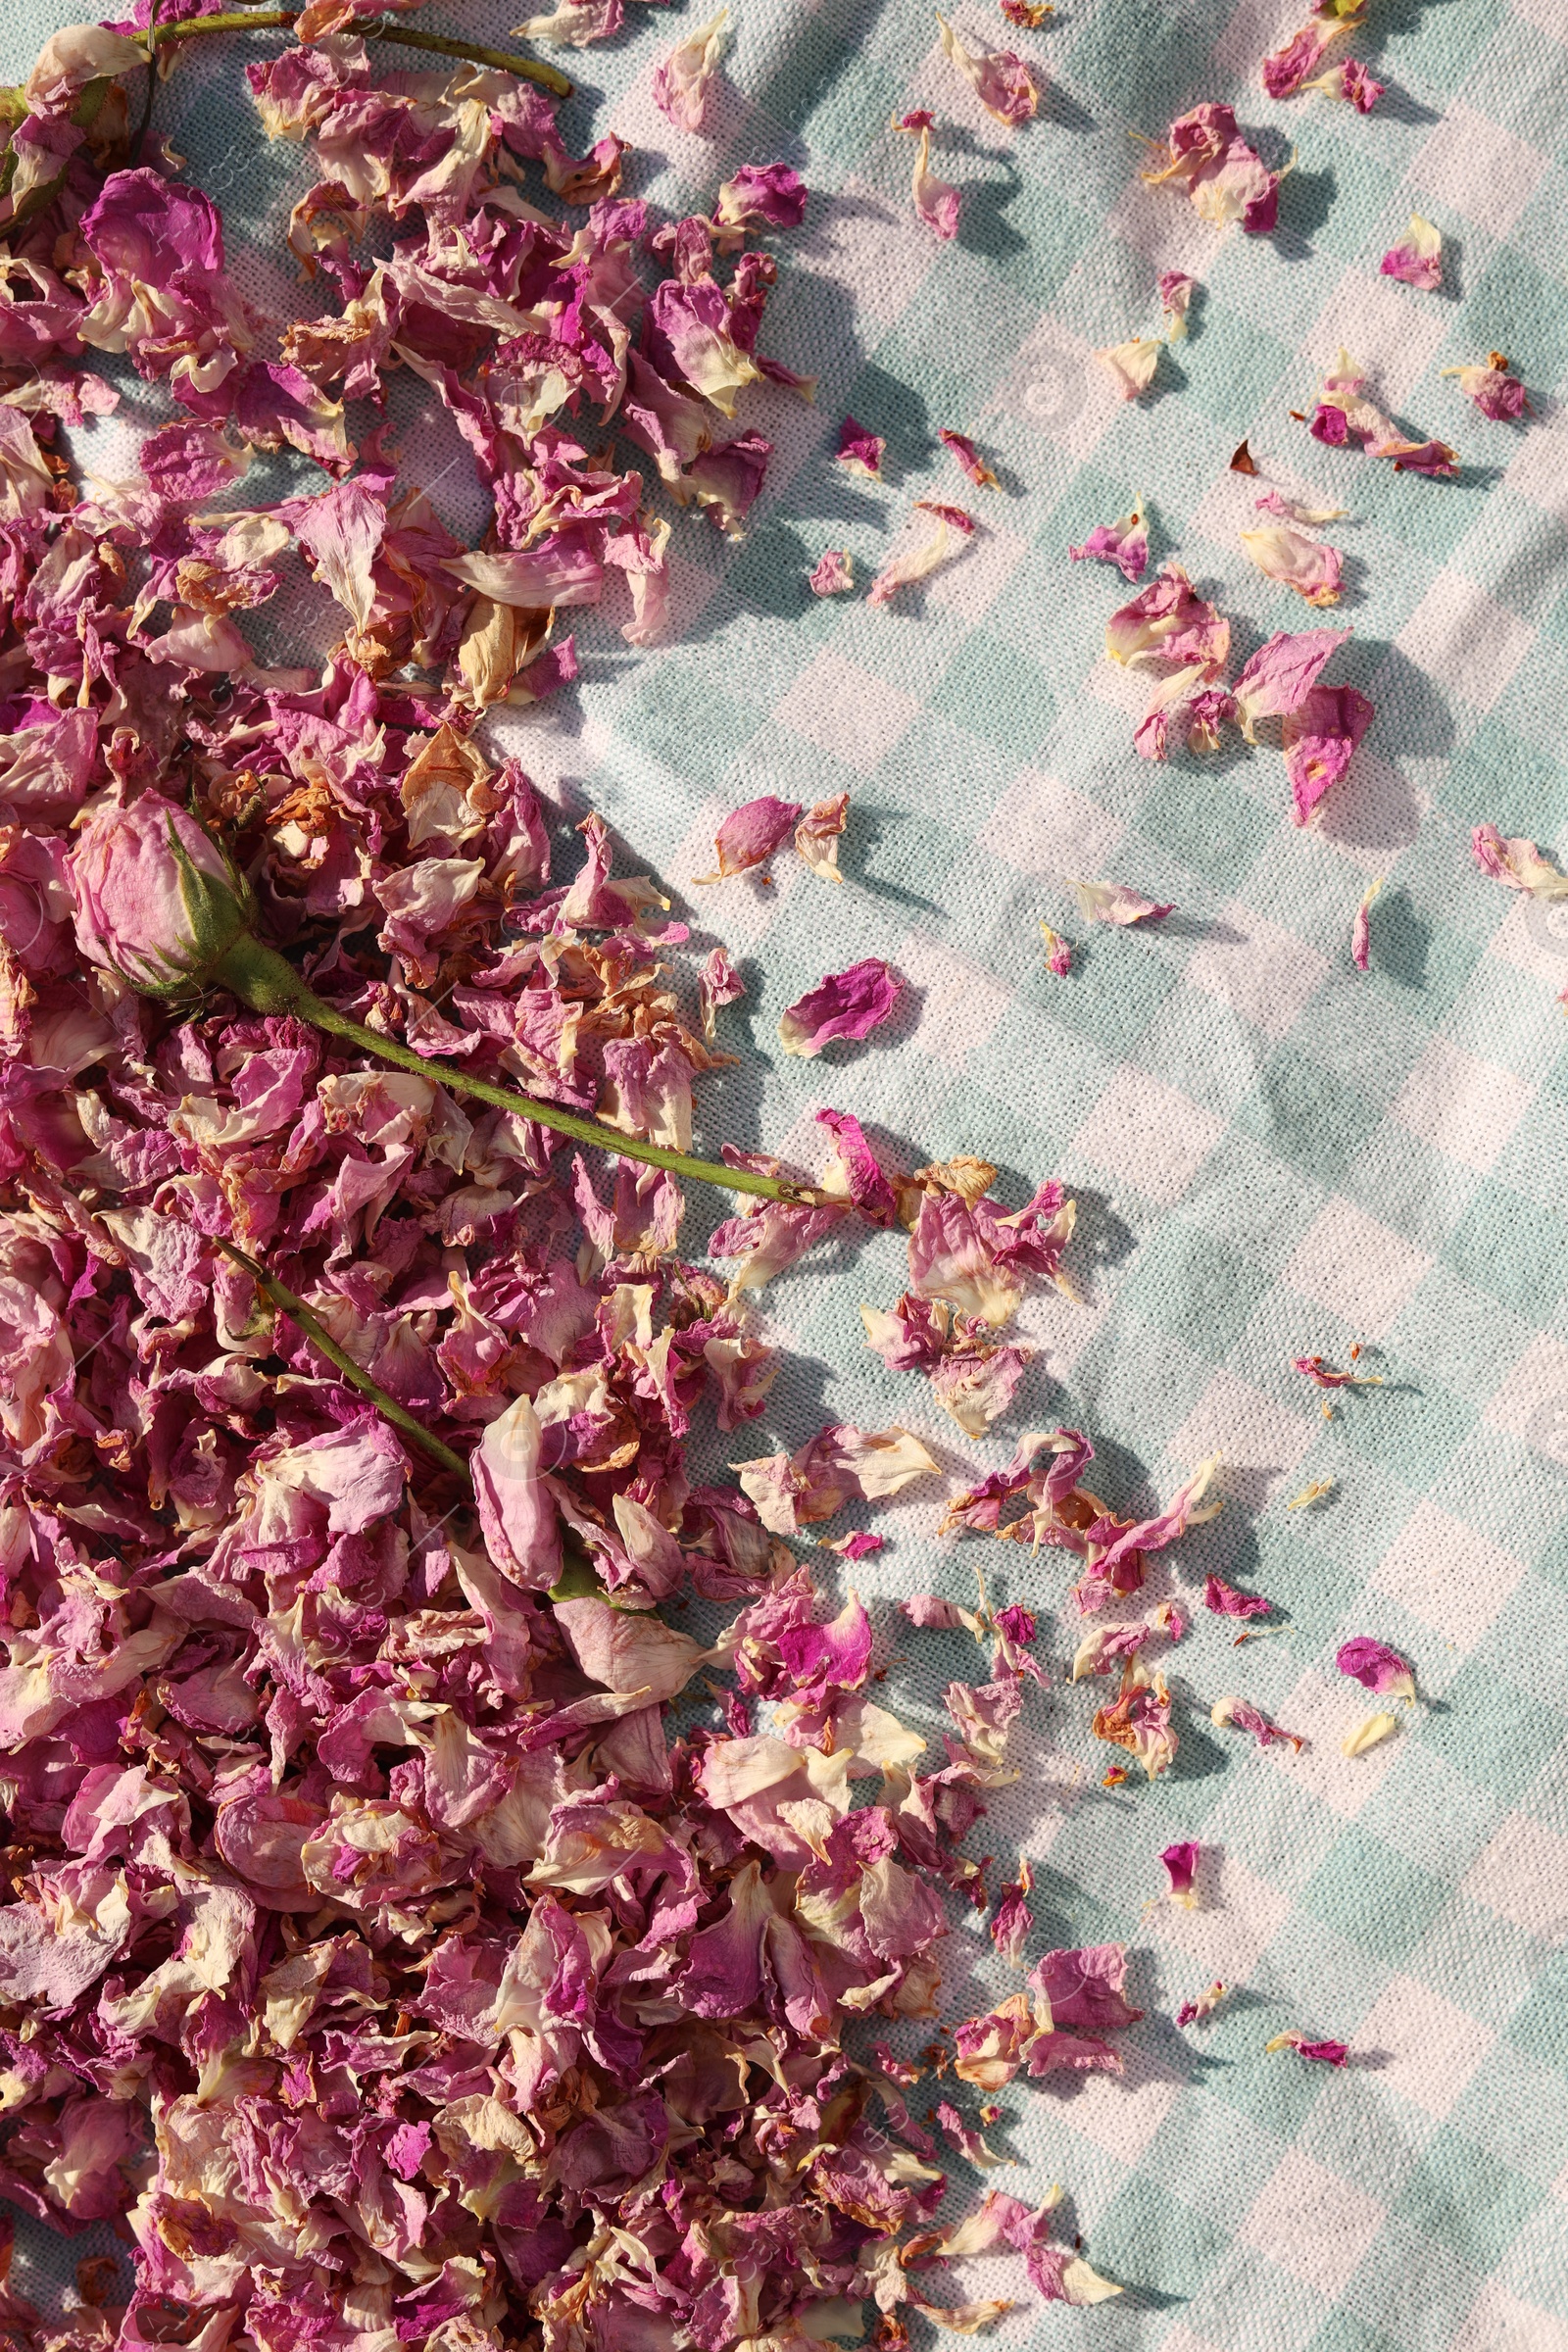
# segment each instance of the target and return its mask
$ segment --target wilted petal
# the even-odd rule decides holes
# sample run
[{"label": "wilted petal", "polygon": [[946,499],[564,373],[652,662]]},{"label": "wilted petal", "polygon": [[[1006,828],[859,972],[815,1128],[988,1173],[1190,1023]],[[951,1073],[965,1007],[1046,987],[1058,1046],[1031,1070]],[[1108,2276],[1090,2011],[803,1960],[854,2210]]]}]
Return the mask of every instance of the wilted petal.
[{"label": "wilted petal", "polygon": [[1339,601],[1342,585],[1342,557],[1337,549],[1308,539],[1285,524],[1240,532],[1241,546],[1250,562],[1268,577],[1292,588],[1312,606],[1327,606]]},{"label": "wilted petal", "polygon": [[694,28],[656,67],[651,87],[654,103],[679,130],[695,135],[704,129],[709,89],[726,43],[728,13],[727,5],[705,24]]},{"label": "wilted petal", "polygon": [[1039,88],[1026,62],[1010,51],[970,52],[946,19],[938,13],[937,22],[944,51],[974,89],[986,111],[1011,128],[1034,116],[1039,102]]},{"label": "wilted petal", "polygon": [[1115,346],[1096,350],[1094,356],[1111,377],[1122,401],[1135,400],[1152,381],[1163,346],[1159,338],[1134,337]]},{"label": "wilted petal", "polygon": [[1129,514],[1112,523],[1093,527],[1083,545],[1068,547],[1071,561],[1094,560],[1115,564],[1129,583],[1136,583],[1143,575],[1149,559],[1149,538],[1147,516],[1141,500]]},{"label": "wilted petal", "polygon": [[[932,514],[936,526],[926,539],[904,554],[895,556],[877,574],[868,593],[867,603],[880,606],[889,603],[899,588],[924,578],[956,554],[975,529],[973,518],[962,509],[940,502],[916,501],[914,512]],[[954,533],[959,534],[956,546],[954,542]]]},{"label": "wilted petal", "polygon": [[813,595],[823,597],[850,592],[855,586],[853,564],[847,550],[828,550],[821,557],[808,576],[808,584]]},{"label": "wilted petal", "polygon": [[903,991],[903,982],[880,958],[869,958],[840,973],[827,975],[817,986],[785,1011],[778,1025],[779,1039],[787,1054],[811,1057],[835,1040],[861,1040],[890,1017]]},{"label": "wilted petal", "polygon": [[1382,272],[1419,290],[1436,291],[1442,287],[1442,235],[1435,225],[1418,215],[1411,215],[1405,238],[1398,245],[1385,253],[1380,266]]}]

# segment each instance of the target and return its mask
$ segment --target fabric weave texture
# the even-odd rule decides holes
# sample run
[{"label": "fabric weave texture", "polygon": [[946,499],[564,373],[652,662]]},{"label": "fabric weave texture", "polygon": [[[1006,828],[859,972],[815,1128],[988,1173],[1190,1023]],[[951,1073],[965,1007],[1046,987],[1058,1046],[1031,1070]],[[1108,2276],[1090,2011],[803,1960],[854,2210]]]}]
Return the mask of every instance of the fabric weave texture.
[{"label": "fabric weave texture", "polygon": [[[777,450],[744,544],[678,516],[672,641],[632,653],[612,611],[575,616],[583,677],[566,695],[490,726],[568,817],[597,807],[697,932],[727,943],[750,993],[719,1019],[738,1063],[699,1092],[699,1149],[731,1142],[816,1163],[814,1110],[849,1108],[908,1166],[967,1150],[997,1160],[1014,1205],[1051,1173],[1079,1197],[1078,1303],[1037,1297],[1019,1320],[1037,1354],[1005,1421],[977,1446],[864,1348],[858,1303],[891,1304],[903,1283],[898,1236],[809,1258],[763,1300],[788,1360],[762,1421],[710,1464],[804,1443],[828,1418],[917,1429],[957,1486],[1005,1459],[1020,1429],[1082,1426],[1098,1447],[1092,1483],[1118,1511],[1152,1506],[1216,1451],[1227,1507],[1179,1545],[1140,1604],[1219,1573],[1277,1601],[1284,1630],[1233,1649],[1234,1620],[1203,1615],[1168,1660],[1183,1746],[1168,1780],[1107,1791],[1087,1719],[1107,1686],[1068,1687],[1067,1566],[972,1538],[938,1540],[935,1481],[875,1515],[889,1547],[852,1572],[883,1635],[887,1700],[939,1746],[943,1686],[981,1665],[965,1637],[912,1631],[895,1608],[912,1591],[1023,1599],[1042,1609],[1053,1689],[1027,1706],[1022,1778],[972,1835],[998,1886],[1030,1856],[1038,1926],[1030,1947],[1126,1939],[1145,2023],[1123,2038],[1127,2075],[1011,2088],[993,2137],[1017,2162],[990,2180],[1035,2201],[1059,2178],[1094,2266],[1129,2291],[1086,2314],[1019,2302],[989,2341],[1131,2352],[1550,2352],[1568,2348],[1568,920],[1478,873],[1467,841],[1482,818],[1568,856],[1568,0],[1377,0],[1349,44],[1390,86],[1375,112],[1263,96],[1257,65],[1306,16],[1305,0],[1247,0],[1231,15],[1170,0],[1067,0],[1037,35],[1007,28],[990,0],[952,12],[970,46],[1012,45],[1050,76],[1037,121],[1005,131],[944,60],[928,0],[743,0],[705,138],[675,132],[651,103],[656,63],[706,7],[630,4],[622,35],[561,59],[580,86],[562,119],[574,151],[610,128],[633,142],[626,187],[671,214],[704,209],[738,163],[793,162],[812,190],[804,229],[784,237],[763,347],[820,382],[814,407],[768,387],[741,408]],[[1349,623],[1334,671],[1378,709],[1350,774],[1299,831],[1277,750],[1143,762],[1131,746],[1145,695],[1100,649],[1122,580],[1065,552],[1144,495],[1154,538],[1234,619],[1240,659],[1273,630]],[[203,43],[159,93],[157,122],[223,211],[231,267],[256,310],[281,321],[324,307],[294,280],[282,233],[309,161],[264,140],[241,74],[258,39]],[[1271,166],[1298,149],[1271,237],[1211,231],[1177,192],[1139,184],[1137,141],[1204,98],[1226,98]],[[851,792],[840,891],[780,854],[770,880],[694,890],[723,813],[762,792],[805,802]],[[1457,445],[1460,478],[1433,482],[1315,442],[1294,421],[1343,342],[1404,429]],[[1346,601],[1318,616],[1251,569],[1237,541],[1268,486],[1345,508]],[[806,588],[824,549],[847,547],[863,589],[921,496],[960,500],[983,526],[958,561],[882,610]],[[793,1062],[777,1049],[777,1015],[824,973],[874,956],[909,983],[894,1022],[861,1046]],[[405,375],[393,395],[404,471],[471,541],[486,519],[462,444],[423,387]],[[1386,1744],[1350,1761],[1339,1742],[1376,1703],[1333,1669],[1337,1645],[1373,1633],[1414,1661],[1422,1698]],[[1152,393],[1123,406],[1092,351],[1159,328],[1157,275],[1198,276],[1190,338],[1165,350]],[[958,239],[942,245],[913,217],[898,112],[936,111],[935,168],[964,194]],[[1065,877],[1116,878],[1178,910],[1159,927],[1085,932]],[[1487,421],[1440,371],[1506,351],[1535,404],[1522,427]],[[122,414],[72,438],[92,470],[122,474],[163,397],[122,373]],[[945,2016],[1011,1987],[975,1920],[955,1924]],[[1387,1385],[1323,1405],[1289,1359],[1361,1341]],[[1419,294],[1378,271],[1415,211],[1444,231],[1446,290]],[[0,79],[18,79],[68,6],[13,0],[0,21]],[[1221,1693],[1240,1692],[1311,1744],[1265,1752],[1206,1720]],[[18,2284],[47,2297],[86,2248],[22,2223]],[[1201,1907],[1159,1905],[1159,1848],[1189,1837],[1204,1846]],[[888,441],[881,483],[832,463],[846,411]],[[321,650],[322,597],[267,615],[284,659]],[[1352,2045],[1343,2072],[1262,2051],[1288,2026]],[[942,425],[972,435],[1002,486],[973,490],[936,440]],[[428,22],[504,41],[514,11],[479,0]],[[275,461],[235,493],[252,505],[324,478]],[[1178,2033],[1174,2009],[1217,1975],[1236,1989],[1210,2022]],[[1368,974],[1349,959],[1351,916],[1379,874]],[[1044,968],[1041,916],[1075,942],[1067,979]],[[1005,2264],[985,2264],[972,2291],[1005,2294]],[[1227,468],[1245,434],[1265,479]]]}]

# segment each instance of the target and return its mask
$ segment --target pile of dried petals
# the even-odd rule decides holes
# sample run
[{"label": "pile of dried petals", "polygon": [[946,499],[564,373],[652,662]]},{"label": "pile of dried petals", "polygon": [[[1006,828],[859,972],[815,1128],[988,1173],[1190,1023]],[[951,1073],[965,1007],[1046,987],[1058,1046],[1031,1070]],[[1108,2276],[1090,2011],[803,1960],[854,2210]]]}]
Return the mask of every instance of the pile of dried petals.
[{"label": "pile of dried petals", "polygon": [[[651,457],[664,489],[736,528],[767,463],[760,436],[713,437],[748,382],[795,377],[755,351],[773,264],[746,236],[801,220],[805,190],[785,166],[737,172],[712,209],[651,239],[669,273],[643,299],[644,208],[617,201],[618,141],[571,161],[535,70],[342,2],[249,76],[268,132],[310,143],[320,178],[295,211],[290,243],[342,304],[269,344],[228,275],[218,210],[130,136],[148,58],[220,23],[204,5],[156,29],[62,33],[6,111],[0,323],[0,908],[1,1778],[12,1900],[0,1910],[0,2195],[61,2229],[124,2216],[136,2266],[128,2307],[98,2278],[51,2343],[225,2347],[776,2346],[904,2336],[903,2305],[967,2331],[1003,2306],[943,2302],[943,2260],[1008,2248],[1046,2296],[1081,2304],[1114,2292],[1013,2197],[935,2228],[947,2183],[872,2023],[935,2015],[948,1891],[972,1894],[980,1867],[961,1853],[1036,1668],[1029,1611],[1002,1610],[989,1681],[952,1686],[946,1762],[871,1698],[872,1627],[857,1598],[824,1621],[811,1573],[773,1534],[921,1473],[915,1442],[840,1428],[720,1489],[691,1483],[684,1442],[704,1400],[726,1432],[759,1414],[775,1367],[745,1295],[849,1218],[909,1226],[910,1292],[873,1334],[885,1356],[919,1364],[963,1427],[985,1427],[1023,1360],[994,1342],[1030,1274],[1057,1280],[1072,1208],[1054,1185],[1009,1214],[972,1160],[890,1178],[848,1114],[824,1113],[833,1166],[820,1187],[745,1153],[691,1161],[692,1084],[719,1058],[668,986],[653,885],[616,879],[597,816],[575,877],[553,884],[547,814],[521,767],[486,757],[475,720],[571,676],[554,616],[626,576],[638,645],[659,627],[666,536],[641,481],[573,438],[590,407]],[[1102,2033],[1128,2024],[1119,1946],[1047,1954],[1015,2018],[965,2028],[960,2079],[1117,2062]],[[383,371],[420,374],[454,415],[495,507],[486,546],[461,548],[383,448]],[[85,352],[121,353],[173,404],[128,482],[78,482],[56,431],[116,403]],[[292,544],[345,616],[320,676],[261,663],[236,618],[270,598]],[[731,1289],[678,1256],[682,1172],[729,1182],[756,1204],[712,1238]],[[289,444],[331,480],[269,513],[236,502],[251,453]],[[1163,1529],[1085,1522],[1068,1479],[1088,1577],[1117,1591]],[[619,7],[573,2],[529,26],[573,42],[614,28]],[[691,1594],[740,1610],[707,1646],[664,1619]],[[379,78],[369,41],[433,49],[435,68]],[[703,972],[707,1030],[740,985],[721,951]],[[556,220],[514,185],[525,163],[579,219]],[[612,1172],[562,1151],[561,1131],[622,1154]],[[8,2339],[38,2340],[25,2306],[5,2301]],[[670,1704],[717,1694],[723,1728]]]}]

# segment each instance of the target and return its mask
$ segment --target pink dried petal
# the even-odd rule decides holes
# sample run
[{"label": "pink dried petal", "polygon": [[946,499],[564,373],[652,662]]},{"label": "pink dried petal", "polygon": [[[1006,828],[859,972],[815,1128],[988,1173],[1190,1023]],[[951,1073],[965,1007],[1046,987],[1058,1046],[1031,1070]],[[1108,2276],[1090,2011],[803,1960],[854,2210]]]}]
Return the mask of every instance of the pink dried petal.
[{"label": "pink dried petal", "polygon": [[1239,533],[1243,551],[1264,575],[1293,589],[1309,604],[1320,607],[1338,602],[1341,594],[1343,560],[1338,549],[1309,539],[1287,525],[1282,524]]},{"label": "pink dried petal", "polygon": [[851,416],[846,416],[841,424],[834,458],[848,469],[874,479],[880,479],[881,464],[886,445],[884,439],[860,424]]},{"label": "pink dried petal", "polygon": [[1076,894],[1086,922],[1106,922],[1121,927],[1161,919],[1174,910],[1174,903],[1153,903],[1122,884],[1084,881],[1068,876],[1067,881]]},{"label": "pink dried petal", "polygon": [[850,795],[845,792],[812,805],[795,830],[795,848],[800,858],[818,878],[836,883],[842,880],[838,863],[839,843],[847,822]]},{"label": "pink dried petal", "polygon": [[1200,2021],[1210,2015],[1229,1989],[1221,1980],[1216,1980],[1200,1992],[1185,2000],[1177,2012],[1175,2022],[1179,2028]]},{"label": "pink dried petal", "polygon": [[1137,399],[1152,382],[1163,346],[1159,338],[1132,337],[1115,346],[1095,350],[1094,357],[1110,376],[1120,399],[1126,403]]},{"label": "pink dried petal", "polygon": [[1362,972],[1368,971],[1370,958],[1370,908],[1383,888],[1383,877],[1377,877],[1367,887],[1358,906],[1352,922],[1351,943],[1352,963]]},{"label": "pink dried petal", "polygon": [[1035,116],[1041,91],[1027,63],[1010,51],[970,52],[946,19],[939,12],[937,22],[944,52],[971,85],[986,111],[1010,128]]},{"label": "pink dried petal", "polygon": [[1313,686],[1297,709],[1286,714],[1282,731],[1285,762],[1294,797],[1293,821],[1303,825],[1327,792],[1348,772],[1355,751],[1376,713],[1370,702],[1356,688]]},{"label": "pink dried petal", "polygon": [[700,977],[700,999],[704,1035],[711,1042],[715,1033],[715,1015],[718,1007],[738,1001],[745,995],[745,985],[723,947],[715,946],[705,960]]},{"label": "pink dried petal", "polygon": [[951,428],[941,427],[938,433],[939,441],[953,456],[966,477],[977,487],[1001,487],[998,478],[981,457],[973,441],[966,436]]},{"label": "pink dried petal", "polygon": [[768,860],[803,814],[802,806],[765,796],[733,810],[722,822],[715,837],[716,871],[693,879],[698,884],[710,884],[742,874]]},{"label": "pink dried petal", "polygon": [[808,584],[812,594],[821,597],[849,593],[855,585],[853,565],[847,550],[829,550],[824,553],[808,576]]},{"label": "pink dried petal", "polygon": [[1442,370],[1443,374],[1456,377],[1460,391],[1488,417],[1499,421],[1516,421],[1530,407],[1523,382],[1508,372],[1508,362],[1501,353],[1492,353],[1486,365],[1470,365]]},{"label": "pink dried petal", "polygon": [[693,28],[655,68],[652,84],[653,102],[676,128],[692,136],[704,132],[709,90],[727,40],[728,6],[724,6],[707,24]]},{"label": "pink dried petal", "polygon": [[1474,827],[1471,839],[1472,855],[1483,872],[1512,888],[1546,902],[1568,900],[1568,876],[1560,872],[1528,837],[1504,838],[1494,824],[1485,822]]},{"label": "pink dried petal", "polygon": [[1438,291],[1443,284],[1441,232],[1430,222],[1412,214],[1405,239],[1397,246],[1385,253],[1380,266],[1382,272],[1419,290]]},{"label": "pink dried petal", "polygon": [[1288,1733],[1272,1723],[1256,1708],[1247,1701],[1232,1695],[1226,1695],[1215,1701],[1211,1711],[1211,1720],[1218,1726],[1236,1728],[1250,1733],[1260,1745],[1288,1744],[1298,1753],[1305,1743],[1302,1738]]},{"label": "pink dried petal", "polygon": [[783,1050],[792,1055],[813,1057],[834,1040],[861,1040],[892,1015],[905,985],[884,960],[872,957],[827,977],[786,1010],[779,1022],[778,1031]]},{"label": "pink dried petal", "polygon": [[1254,728],[1258,718],[1291,713],[1301,705],[1334,653],[1352,633],[1348,630],[1324,629],[1298,633],[1276,632],[1249,660],[1232,689],[1240,721],[1249,741],[1255,741]]},{"label": "pink dried petal", "polygon": [[1245,1593],[1212,1573],[1206,1576],[1202,1598],[1205,1608],[1214,1613],[1245,1618],[1268,1614],[1275,1605],[1261,1595]]},{"label": "pink dried petal", "polygon": [[1167,321],[1167,340],[1172,342],[1185,338],[1188,331],[1188,318],[1194,294],[1200,290],[1200,281],[1189,273],[1178,270],[1171,270],[1161,273],[1156,284],[1160,303]]},{"label": "pink dried petal", "polygon": [[852,1561],[874,1555],[885,1547],[886,1539],[881,1535],[862,1530],[856,1530],[843,1537],[822,1540],[823,1548],[831,1550]]},{"label": "pink dried petal", "polygon": [[1071,952],[1069,943],[1042,919],[1040,927],[1045,946],[1047,967],[1055,977],[1066,977],[1070,968]]},{"label": "pink dried petal", "polygon": [[1356,1637],[1341,1644],[1335,1660],[1340,1671],[1375,1692],[1412,1698],[1415,1694],[1414,1677],[1408,1663],[1395,1650],[1371,1637]]},{"label": "pink dried petal", "polygon": [[1310,2040],[1297,2031],[1291,2030],[1272,2037],[1264,2046],[1266,2051],[1271,2052],[1284,2048],[1292,2048],[1304,2059],[1343,2068],[1348,2061],[1348,2045],[1336,2039]]},{"label": "pink dried petal", "polygon": [[1264,58],[1261,70],[1262,86],[1271,98],[1283,99],[1299,91],[1316,69],[1330,46],[1353,27],[1344,21],[1325,24],[1321,21],[1301,28],[1279,50]]},{"label": "pink dried petal", "polygon": [[1189,1909],[1197,1906],[1195,1880],[1201,1848],[1195,1840],[1177,1841],[1161,1851],[1159,1858],[1167,1873],[1169,1897]]},{"label": "pink dried petal", "polygon": [[[890,603],[899,588],[924,578],[959,552],[975,527],[974,520],[963,509],[937,501],[915,501],[914,512],[928,514],[935,517],[935,529],[924,541],[890,560],[877,574],[868,593],[867,603],[879,606]],[[959,533],[959,545],[953,545],[953,532]]]},{"label": "pink dried petal", "polygon": [[917,110],[895,120],[895,127],[915,133],[918,140],[912,177],[912,197],[917,218],[942,241],[951,241],[956,237],[961,200],[958,190],[937,177],[928,168],[934,117],[926,110]]},{"label": "pink dried petal", "polygon": [[1149,559],[1149,540],[1147,516],[1141,500],[1129,514],[1112,523],[1093,527],[1083,545],[1068,547],[1071,561],[1095,560],[1114,564],[1129,583],[1136,583],[1143,575]]}]

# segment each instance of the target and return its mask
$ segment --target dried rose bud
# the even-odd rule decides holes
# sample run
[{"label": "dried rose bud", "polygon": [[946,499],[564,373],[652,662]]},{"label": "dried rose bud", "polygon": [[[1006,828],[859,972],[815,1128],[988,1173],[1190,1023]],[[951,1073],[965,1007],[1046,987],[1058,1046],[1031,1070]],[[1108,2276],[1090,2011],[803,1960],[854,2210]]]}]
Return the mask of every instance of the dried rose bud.
[{"label": "dried rose bud", "polygon": [[121,973],[141,993],[172,996],[208,977],[251,925],[252,906],[249,889],[224,853],[190,814],[153,793],[131,805],[103,807],[90,818],[70,860],[77,944],[88,960]]}]

